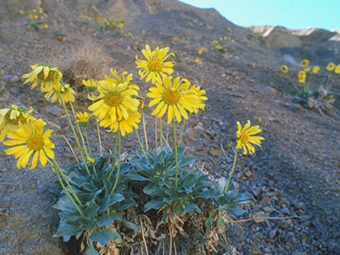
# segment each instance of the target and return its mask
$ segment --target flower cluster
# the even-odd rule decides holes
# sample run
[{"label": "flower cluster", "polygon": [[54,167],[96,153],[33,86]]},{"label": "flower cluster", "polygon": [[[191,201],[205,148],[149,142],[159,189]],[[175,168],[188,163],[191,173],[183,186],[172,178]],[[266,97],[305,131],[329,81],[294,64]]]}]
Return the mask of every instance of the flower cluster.
[{"label": "flower cluster", "polygon": [[[87,90],[91,104],[87,109],[93,113],[75,111],[73,104],[76,100],[75,92],[70,85],[62,81],[63,74],[55,67],[49,64],[38,64],[31,66],[32,71],[23,75],[24,84],[31,83],[33,89],[40,84],[40,90],[52,103],[59,102],[63,107],[81,158],[82,164],[78,159],[77,154],[65,137],[76,160],[79,164],[65,170],[61,168],[55,159],[55,146],[51,139],[53,129],[44,129],[46,121],[32,117],[32,107],[28,110],[14,105],[0,110],[0,142],[7,146],[5,153],[16,158],[18,168],[37,168],[39,161],[42,166],[50,165],[57,176],[60,193],[59,201],[54,207],[61,211],[59,224],[56,236],[62,236],[66,242],[72,235],[77,238],[83,234],[87,249],[86,254],[98,254],[92,243],[97,242],[105,246],[110,239],[119,244],[122,240],[118,232],[108,227],[117,220],[121,221],[128,227],[138,232],[140,227],[122,218],[124,211],[139,204],[134,200],[137,196],[131,188],[131,181],[143,181],[143,193],[148,196],[148,201],[141,200],[143,211],[156,210],[163,211],[163,217],[171,229],[171,219],[190,212],[203,213],[199,207],[200,199],[205,199],[214,206],[213,215],[216,211],[225,210],[232,212],[239,204],[249,202],[252,197],[239,194],[228,187],[235,168],[238,151],[243,149],[243,154],[252,154],[256,151],[254,145],[261,146],[261,141],[265,139],[258,135],[262,130],[257,126],[251,126],[250,121],[243,127],[237,122],[235,157],[224,191],[218,191],[205,175],[201,171],[190,166],[196,159],[184,158],[184,148],[180,147],[182,133],[178,144],[175,124],[182,123],[184,128],[185,122],[191,114],[197,114],[205,109],[207,99],[205,90],[185,79],[178,76],[173,77],[175,62],[167,59],[175,55],[167,48],[156,48],[153,52],[147,44],[142,53],[145,59],[140,59],[136,56],[136,63],[141,80],[151,81],[152,85],[146,94],[147,98],[140,98],[140,88],[133,83],[133,75],[125,71],[120,75],[116,69],[110,69],[111,75],[105,75],[102,80],[89,79],[81,81]],[[145,119],[143,109],[146,100],[150,100],[148,106],[153,109],[151,115],[155,116],[155,124],[159,119],[159,129],[155,127],[155,133],[160,132],[160,149],[157,145],[157,134],[155,140],[155,153],[148,149]],[[121,163],[121,137],[135,131],[142,153],[137,153],[132,163]],[[116,135],[113,164],[107,162],[101,143],[100,125]],[[173,151],[163,148],[162,118],[167,115],[167,124],[173,124]],[[91,115],[95,118],[96,123],[100,156],[94,155],[88,135],[88,127],[91,127]],[[141,120],[143,124],[146,150],[138,134],[138,127]],[[174,231],[170,230],[170,235],[176,235]],[[204,226],[213,224],[212,220]],[[220,215],[217,221],[222,221]]]},{"label": "flower cluster", "polygon": [[[332,105],[334,103],[335,99],[331,90],[331,85],[333,84],[332,77],[332,73],[339,74],[340,72],[340,64],[336,65],[335,63],[331,62],[327,65],[325,69],[326,73],[325,78],[320,82],[318,82],[318,88],[312,88],[311,85],[312,81],[314,81],[318,79],[317,75],[320,70],[320,66],[317,65],[313,66],[310,65],[310,61],[307,59],[305,59],[300,62],[300,66],[303,68],[297,74],[298,84],[289,76],[290,79],[297,92],[295,99],[296,103],[301,103],[304,107],[309,108],[318,108],[319,112],[324,112],[331,115],[336,115]],[[290,71],[286,65],[281,65],[281,72],[286,74]]]}]

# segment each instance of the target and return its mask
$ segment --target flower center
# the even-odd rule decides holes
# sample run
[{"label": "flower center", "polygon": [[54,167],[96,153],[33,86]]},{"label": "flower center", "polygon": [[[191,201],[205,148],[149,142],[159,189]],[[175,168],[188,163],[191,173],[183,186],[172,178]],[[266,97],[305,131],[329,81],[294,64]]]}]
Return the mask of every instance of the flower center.
[{"label": "flower center", "polygon": [[166,104],[171,105],[175,105],[179,102],[181,94],[176,90],[173,88],[166,90],[163,95],[163,100]]},{"label": "flower center", "polygon": [[148,64],[148,69],[153,72],[157,72],[161,71],[162,67],[163,67],[163,63],[161,59],[157,58],[155,58],[151,60],[150,61]]},{"label": "flower center", "polygon": [[109,92],[109,93],[105,95],[104,99],[104,103],[109,106],[112,107],[117,107],[121,104],[122,100],[122,96],[121,93],[116,91],[117,92]]},{"label": "flower center", "polygon": [[241,135],[240,139],[242,144],[247,144],[249,141],[249,134],[245,132],[244,131]]},{"label": "flower center", "polygon": [[29,137],[26,142],[27,142],[27,144],[28,148],[34,151],[38,151],[43,148],[44,144],[43,136],[34,134]]}]

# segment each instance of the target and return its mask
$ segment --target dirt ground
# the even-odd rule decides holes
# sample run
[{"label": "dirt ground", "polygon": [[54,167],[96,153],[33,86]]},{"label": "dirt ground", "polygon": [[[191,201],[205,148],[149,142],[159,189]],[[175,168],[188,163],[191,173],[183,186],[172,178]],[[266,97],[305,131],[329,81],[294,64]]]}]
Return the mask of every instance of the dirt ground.
[{"label": "dirt ground", "polygon": [[[176,74],[206,89],[208,99],[205,112],[188,120],[183,140],[189,154],[198,157],[204,170],[216,178],[226,177],[231,168],[237,120],[244,124],[248,119],[262,127],[265,140],[254,156],[240,156],[234,177],[241,190],[251,192],[257,200],[242,219],[270,217],[270,219],[231,224],[227,232],[230,248],[227,254],[340,254],[339,233],[339,216],[340,122],[329,117],[321,116],[318,112],[305,109],[291,104],[294,92],[289,81],[278,69],[283,59],[271,55],[267,64],[255,64],[242,53],[231,55],[208,52],[198,55],[196,48],[189,43],[184,44],[168,38],[158,38],[154,35],[143,39],[136,35],[131,38],[115,36],[110,32],[101,33],[88,24],[79,24],[77,29],[68,28],[65,41],[57,41],[51,31],[34,31],[25,29],[23,17],[13,11],[17,6],[11,6],[9,1],[5,1],[8,6],[2,3],[0,43],[0,108],[13,104],[29,107],[33,106],[35,116],[43,118],[56,130],[53,139],[57,146],[56,150],[57,159],[66,167],[73,163],[73,157],[64,139],[64,135],[74,144],[67,121],[60,106],[45,101],[38,89],[33,90],[23,85],[20,76],[29,71],[29,65],[39,62],[56,62],[66,69],[71,57],[79,51],[86,41],[95,48],[103,47],[90,56],[106,56],[107,67],[134,73],[134,80],[142,89],[141,94],[145,94],[149,85],[139,80],[134,61],[136,55],[141,56],[140,50],[147,43],[153,46],[169,46],[180,58],[174,67]],[[33,171],[16,169],[14,158],[7,157],[1,143],[0,151],[0,254],[64,254],[60,240],[53,237],[58,221],[57,211],[50,207],[55,203],[55,197],[47,191],[55,177],[51,169],[39,167]],[[128,157],[130,152],[138,148],[132,134],[124,142],[123,154]],[[109,152],[113,147],[113,135],[102,130],[104,151]],[[153,119],[148,117],[149,138],[153,137]],[[87,100],[79,100],[76,105],[79,110],[87,108]],[[202,60],[202,66],[194,62],[196,56]],[[171,132],[170,127],[165,127],[165,135]],[[83,95],[81,88],[77,87],[78,95]],[[91,134],[90,140],[95,139],[95,134]],[[227,156],[222,153],[222,146]]]}]

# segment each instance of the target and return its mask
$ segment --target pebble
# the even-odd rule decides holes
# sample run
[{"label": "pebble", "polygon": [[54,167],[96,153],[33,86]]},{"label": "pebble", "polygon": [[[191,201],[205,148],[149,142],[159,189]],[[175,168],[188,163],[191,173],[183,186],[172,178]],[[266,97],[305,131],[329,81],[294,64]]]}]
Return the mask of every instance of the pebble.
[{"label": "pebble", "polygon": [[258,187],[257,187],[253,189],[252,192],[255,197],[258,198],[261,193],[261,189]]},{"label": "pebble", "polygon": [[288,208],[285,207],[280,210],[283,214],[291,215],[290,214],[290,212]]},{"label": "pebble", "polygon": [[59,115],[61,108],[57,107],[59,106],[53,105],[49,107],[48,106],[47,112],[57,117]]},{"label": "pebble", "polygon": [[328,241],[327,247],[329,251],[333,251],[337,249],[338,245],[338,243],[334,240],[332,239]]},{"label": "pebble", "polygon": [[290,109],[292,111],[297,111],[303,108],[302,107],[300,104],[293,103],[288,105],[288,109]]},{"label": "pebble", "polygon": [[276,228],[274,229],[273,229],[269,232],[269,236],[270,238],[274,238],[277,234],[278,233],[278,229]]}]

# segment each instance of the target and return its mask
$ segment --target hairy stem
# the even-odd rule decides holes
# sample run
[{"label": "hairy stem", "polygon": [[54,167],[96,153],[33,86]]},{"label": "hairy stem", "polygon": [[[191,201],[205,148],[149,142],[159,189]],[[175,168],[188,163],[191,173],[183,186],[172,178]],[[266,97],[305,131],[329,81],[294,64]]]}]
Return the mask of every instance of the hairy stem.
[{"label": "hairy stem", "polygon": [[235,149],[235,152],[233,164],[231,172],[230,172],[228,180],[225,186],[224,192],[227,192],[229,184],[230,183],[233,172],[234,172],[237,159],[237,153],[238,149]]}]

